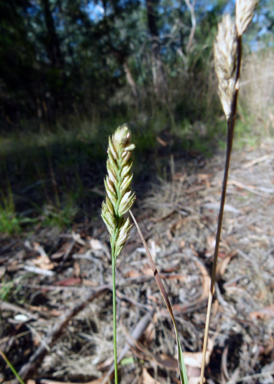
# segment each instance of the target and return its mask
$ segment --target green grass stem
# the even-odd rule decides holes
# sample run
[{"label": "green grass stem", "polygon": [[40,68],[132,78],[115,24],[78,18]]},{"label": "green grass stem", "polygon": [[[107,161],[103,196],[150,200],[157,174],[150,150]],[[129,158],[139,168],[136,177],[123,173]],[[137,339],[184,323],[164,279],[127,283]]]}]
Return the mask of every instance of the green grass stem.
[{"label": "green grass stem", "polygon": [[112,254],[112,284],[113,290],[112,288],[113,304],[113,341],[114,361],[114,368],[115,380],[115,384],[118,384],[118,371],[117,352],[117,334],[116,315],[116,287],[115,268],[115,259]]},{"label": "green grass stem", "polygon": [[21,384],[25,384],[24,382],[19,375],[16,370],[11,363],[4,353],[3,353],[1,349],[0,350],[0,354],[11,370],[15,376]]}]

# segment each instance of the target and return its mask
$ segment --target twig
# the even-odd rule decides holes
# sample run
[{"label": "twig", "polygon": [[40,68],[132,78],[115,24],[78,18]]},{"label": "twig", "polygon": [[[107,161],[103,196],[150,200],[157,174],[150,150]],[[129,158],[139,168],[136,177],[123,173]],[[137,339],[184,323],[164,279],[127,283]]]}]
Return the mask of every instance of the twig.
[{"label": "twig", "polygon": [[14,304],[12,304],[8,302],[4,301],[0,301],[0,308],[5,310],[9,310],[15,312],[24,314],[31,319],[35,319],[36,320],[38,319],[38,315],[36,314],[34,314],[21,307]]},{"label": "twig", "polygon": [[25,265],[24,268],[26,271],[38,274],[41,274],[47,276],[54,276],[55,274],[55,272],[50,270],[45,270],[41,268],[33,266],[27,265]]},{"label": "twig", "polygon": [[67,260],[68,257],[74,246],[76,242],[74,239],[73,239],[71,243],[69,245],[66,251],[65,252],[61,262],[60,263],[58,267],[58,270],[60,270],[63,266]]},{"label": "twig", "polygon": [[11,241],[9,244],[8,244],[2,248],[0,250],[0,254],[4,254],[2,253],[9,251],[14,245],[18,243],[18,241],[16,240]]},{"label": "twig", "polygon": [[[76,286],[62,286],[31,284],[24,284],[13,282],[13,286],[17,286],[19,285],[23,288],[32,288],[37,290],[54,291],[67,290],[78,291],[85,291],[90,290],[90,287],[84,286],[74,287]],[[155,277],[153,276],[142,275],[140,276],[131,278],[123,279],[123,281],[119,284],[118,285],[119,288],[129,286],[133,284],[140,284],[149,281]],[[0,284],[0,288],[5,286],[5,284],[1,283]]]},{"label": "twig", "polygon": [[[63,314],[59,318],[56,322],[52,329],[46,337],[29,360],[29,362],[24,365],[19,372],[19,376],[26,382],[30,377],[34,375],[48,351],[46,346],[51,346],[59,337],[66,326],[73,316],[77,315],[86,305],[103,294],[111,288],[110,284],[100,287],[95,291],[90,292],[82,301],[76,303],[76,304],[73,308],[69,309]],[[13,384],[19,383],[18,381],[14,379]]]},{"label": "twig", "polygon": [[191,32],[189,37],[188,42],[186,49],[187,53],[189,51],[191,46],[193,42],[194,37],[196,28],[195,8],[195,6],[196,0],[193,0],[192,4],[191,2],[190,4],[190,0],[185,0],[185,2],[190,11],[191,15],[191,24],[192,22]]},{"label": "twig", "polygon": [[117,290],[116,289],[116,294],[119,299],[126,301],[140,308],[142,308],[146,310],[151,310],[152,307],[149,305],[144,304],[140,303],[139,302],[124,294]]},{"label": "twig", "polygon": [[256,374],[248,376],[243,377],[236,380],[236,383],[248,380],[250,380],[262,377],[268,375],[274,375],[274,371],[270,371],[268,372],[263,372]]}]

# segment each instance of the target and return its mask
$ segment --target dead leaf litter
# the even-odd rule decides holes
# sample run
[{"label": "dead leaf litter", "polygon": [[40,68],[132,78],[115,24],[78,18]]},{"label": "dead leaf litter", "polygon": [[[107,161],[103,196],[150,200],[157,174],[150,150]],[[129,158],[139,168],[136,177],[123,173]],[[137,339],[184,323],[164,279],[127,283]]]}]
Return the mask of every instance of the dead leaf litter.
[{"label": "dead leaf litter", "polygon": [[[3,244],[0,252],[1,300],[0,347],[25,380],[46,382],[103,383],[112,375],[112,317],[111,264],[107,231],[98,216],[88,232],[80,225],[72,232],[63,233],[54,229],[41,230],[25,240]],[[273,310],[274,272],[274,168],[273,144],[264,141],[255,151],[235,151],[232,156],[219,256],[215,299],[213,304],[210,337],[211,348],[209,352],[206,376],[209,383],[233,382],[250,375],[249,382],[273,383],[273,371],[266,370],[274,361],[274,314]],[[223,173],[224,154],[220,153],[205,161],[203,168],[195,166],[195,162],[174,161],[173,180],[160,182],[151,188],[145,199],[139,200],[133,210],[172,303],[192,384],[198,382],[206,309]],[[133,227],[127,245],[117,261],[117,313],[118,351],[121,355],[120,383],[178,383],[175,342],[172,324],[158,289],[136,229]],[[7,382],[14,378],[2,359],[0,365],[0,382]]]}]

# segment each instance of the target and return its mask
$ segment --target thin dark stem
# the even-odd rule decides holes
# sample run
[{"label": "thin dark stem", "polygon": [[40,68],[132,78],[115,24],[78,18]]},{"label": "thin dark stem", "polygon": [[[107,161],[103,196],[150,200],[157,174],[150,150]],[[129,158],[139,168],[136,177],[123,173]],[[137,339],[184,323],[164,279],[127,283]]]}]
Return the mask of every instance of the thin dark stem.
[{"label": "thin dark stem", "polygon": [[215,245],[213,263],[211,279],[211,284],[209,296],[208,300],[207,313],[203,350],[203,358],[201,370],[201,384],[203,383],[204,372],[205,368],[205,359],[208,341],[208,333],[212,303],[214,293],[216,277],[216,271],[218,258],[219,246],[220,241],[224,210],[227,186],[229,169],[230,162],[233,143],[235,121],[237,106],[240,73],[241,67],[242,46],[241,35],[237,39],[237,61],[235,81],[235,91],[231,107],[231,113],[229,118],[227,121],[227,139],[226,156],[224,173],[220,206],[217,228]]}]

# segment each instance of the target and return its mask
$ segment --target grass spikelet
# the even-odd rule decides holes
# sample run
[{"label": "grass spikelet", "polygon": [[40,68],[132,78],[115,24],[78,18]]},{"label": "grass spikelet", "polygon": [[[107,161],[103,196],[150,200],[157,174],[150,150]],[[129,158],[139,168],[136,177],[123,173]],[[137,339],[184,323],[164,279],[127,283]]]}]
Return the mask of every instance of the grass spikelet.
[{"label": "grass spikelet", "polygon": [[236,14],[236,24],[237,32],[238,36],[242,36],[251,22],[254,16],[254,13],[259,1],[257,0],[237,0],[236,2],[236,6],[235,10]]},{"label": "grass spikelet", "polygon": [[128,237],[131,226],[129,220],[126,220],[124,216],[130,209],[135,199],[135,195],[131,191],[130,185],[132,180],[131,170],[133,161],[132,156],[132,151],[135,147],[131,142],[131,135],[127,125],[123,125],[118,127],[112,138],[109,138],[107,169],[108,174],[105,180],[105,186],[107,194],[106,200],[102,205],[102,210],[101,214],[109,232],[110,236],[113,256],[115,260],[122,250]]},{"label": "grass spikelet", "polygon": [[221,22],[218,26],[218,31],[214,45],[214,54],[215,70],[218,78],[219,84],[218,92],[227,120],[229,119],[231,112],[231,105],[233,98],[235,90],[235,77],[237,53],[237,40],[236,29],[235,24],[231,17],[227,13],[223,18]]},{"label": "grass spikelet", "polygon": [[132,177],[131,170],[133,162],[132,152],[135,147],[131,142],[131,134],[126,124],[118,127],[113,136],[109,140],[107,167],[107,176],[104,182],[107,195],[104,203],[103,201],[101,215],[106,225],[110,235],[112,262],[113,299],[113,335],[114,357],[115,384],[118,384],[117,342],[116,341],[116,295],[115,272],[115,266],[117,257],[121,252],[129,236],[131,226],[129,218],[125,218],[125,214],[129,211],[135,199],[135,195],[131,191],[131,185]]}]

